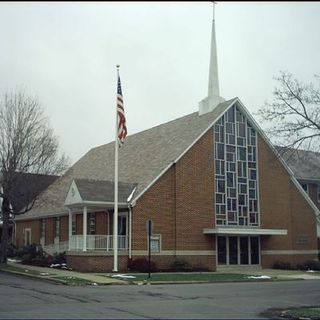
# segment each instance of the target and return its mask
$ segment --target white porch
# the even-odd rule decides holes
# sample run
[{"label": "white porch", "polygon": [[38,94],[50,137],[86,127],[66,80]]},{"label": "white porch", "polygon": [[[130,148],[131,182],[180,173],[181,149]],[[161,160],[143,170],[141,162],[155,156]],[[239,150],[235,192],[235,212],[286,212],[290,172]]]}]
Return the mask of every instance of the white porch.
[{"label": "white porch", "polygon": [[[106,251],[108,252],[113,251],[113,235],[71,235],[69,242],[69,251]],[[118,250],[124,251],[128,250],[128,236],[124,235],[120,235],[118,238]],[[84,241],[86,242],[84,246]]]}]

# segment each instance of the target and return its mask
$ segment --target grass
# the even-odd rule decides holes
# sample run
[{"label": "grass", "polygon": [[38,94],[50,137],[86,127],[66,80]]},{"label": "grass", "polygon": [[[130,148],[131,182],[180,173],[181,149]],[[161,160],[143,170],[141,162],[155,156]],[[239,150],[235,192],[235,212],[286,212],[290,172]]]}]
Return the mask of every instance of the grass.
[{"label": "grass", "polygon": [[[248,279],[249,275],[245,274],[227,273],[153,273],[149,279],[147,274],[133,274],[129,274],[136,277],[131,279],[125,279],[131,282],[139,282],[143,281],[152,282],[184,282],[201,281],[205,282],[236,281],[256,281],[256,279]],[[263,279],[258,281],[267,281]]]},{"label": "grass", "polygon": [[26,274],[39,275],[40,277],[41,273],[41,272],[35,270],[31,270],[23,267],[18,267],[6,264],[6,265],[1,266],[0,270],[7,271],[17,272],[19,273]]},{"label": "grass", "polygon": [[320,306],[315,306],[311,307],[305,307],[291,308],[287,310],[281,312],[282,317],[295,319],[302,318],[320,319]]},{"label": "grass", "polygon": [[52,277],[52,279],[62,280],[62,282],[68,285],[81,286],[89,285],[93,285],[94,283],[92,281],[76,277],[70,276],[60,276],[58,277]]}]

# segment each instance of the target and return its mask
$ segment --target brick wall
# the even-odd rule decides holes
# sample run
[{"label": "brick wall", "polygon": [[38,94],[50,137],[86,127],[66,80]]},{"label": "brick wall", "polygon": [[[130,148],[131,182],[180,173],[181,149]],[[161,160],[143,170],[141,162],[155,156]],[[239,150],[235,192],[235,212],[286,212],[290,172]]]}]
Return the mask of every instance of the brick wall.
[{"label": "brick wall", "polygon": [[[261,250],[317,250],[316,225],[315,216],[312,209],[292,181],[288,173],[266,143],[259,136],[259,143],[258,147],[259,153],[259,187],[261,215],[261,228],[272,229],[287,229],[287,236],[265,236],[261,238]],[[293,263],[297,261],[301,262],[305,257],[302,255],[297,255],[291,254],[291,256],[287,255],[262,256],[262,267],[270,267],[274,261],[281,260]],[[309,254],[308,259],[316,258],[316,254]]]},{"label": "brick wall", "polygon": [[24,246],[24,229],[27,228],[31,228],[31,239],[32,243],[36,243],[39,244],[40,242],[40,220],[36,219],[38,220],[17,221],[16,224],[16,244],[19,248],[20,247]]},{"label": "brick wall", "polygon": [[[93,254],[95,255],[85,254],[67,254],[67,265],[73,269],[82,272],[108,272],[112,271],[113,267],[113,255],[99,255]],[[120,272],[127,271],[128,257],[126,256],[118,256],[118,268]]]},{"label": "brick wall", "polygon": [[[161,234],[162,240],[162,250],[212,250],[212,257],[205,257],[206,263],[210,260],[210,269],[215,268],[214,253],[215,248],[214,244],[215,242],[213,236],[206,236],[202,233],[204,228],[210,228],[214,226],[213,196],[214,195],[213,152],[213,135],[212,130],[210,130],[174,165],[137,201],[137,205],[133,209],[133,221],[132,228],[133,232],[132,245],[132,250],[148,250],[147,239],[146,223],[148,219],[152,219],[154,223],[153,234]],[[168,268],[168,263],[171,263],[174,256],[174,252],[172,257],[167,256],[155,257],[161,268]],[[198,259],[193,256],[185,256],[191,263]]]},{"label": "brick wall", "polygon": [[60,217],[60,241],[68,241],[69,237],[69,217],[67,216],[62,216],[64,217]]}]

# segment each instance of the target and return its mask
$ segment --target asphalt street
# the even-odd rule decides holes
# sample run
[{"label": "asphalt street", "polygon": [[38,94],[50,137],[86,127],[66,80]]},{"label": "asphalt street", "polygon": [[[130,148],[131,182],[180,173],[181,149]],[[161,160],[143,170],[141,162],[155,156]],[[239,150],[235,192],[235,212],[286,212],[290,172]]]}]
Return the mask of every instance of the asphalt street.
[{"label": "asphalt street", "polygon": [[269,308],[276,308],[315,305],[320,305],[320,280],[303,280],[297,281],[234,283],[191,284],[169,285],[119,285],[74,287],[54,284],[34,279],[30,279],[0,272],[0,318],[110,318],[226,318],[257,318],[259,314]]}]

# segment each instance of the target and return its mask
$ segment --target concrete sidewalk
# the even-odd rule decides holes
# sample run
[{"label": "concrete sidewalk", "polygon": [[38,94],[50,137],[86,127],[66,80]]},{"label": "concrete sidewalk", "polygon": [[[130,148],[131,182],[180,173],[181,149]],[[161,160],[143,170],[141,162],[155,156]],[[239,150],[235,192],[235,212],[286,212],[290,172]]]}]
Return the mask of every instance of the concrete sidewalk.
[{"label": "concrete sidewalk", "polygon": [[56,268],[42,267],[27,265],[23,265],[18,263],[12,262],[8,262],[7,266],[0,266],[1,271],[13,273],[32,277],[47,280],[58,283],[67,284],[73,280],[71,279],[80,279],[87,284],[98,285],[102,285],[127,284],[128,282],[124,280],[117,278],[112,278],[112,274],[105,273],[101,274],[95,273],[85,273]]}]

